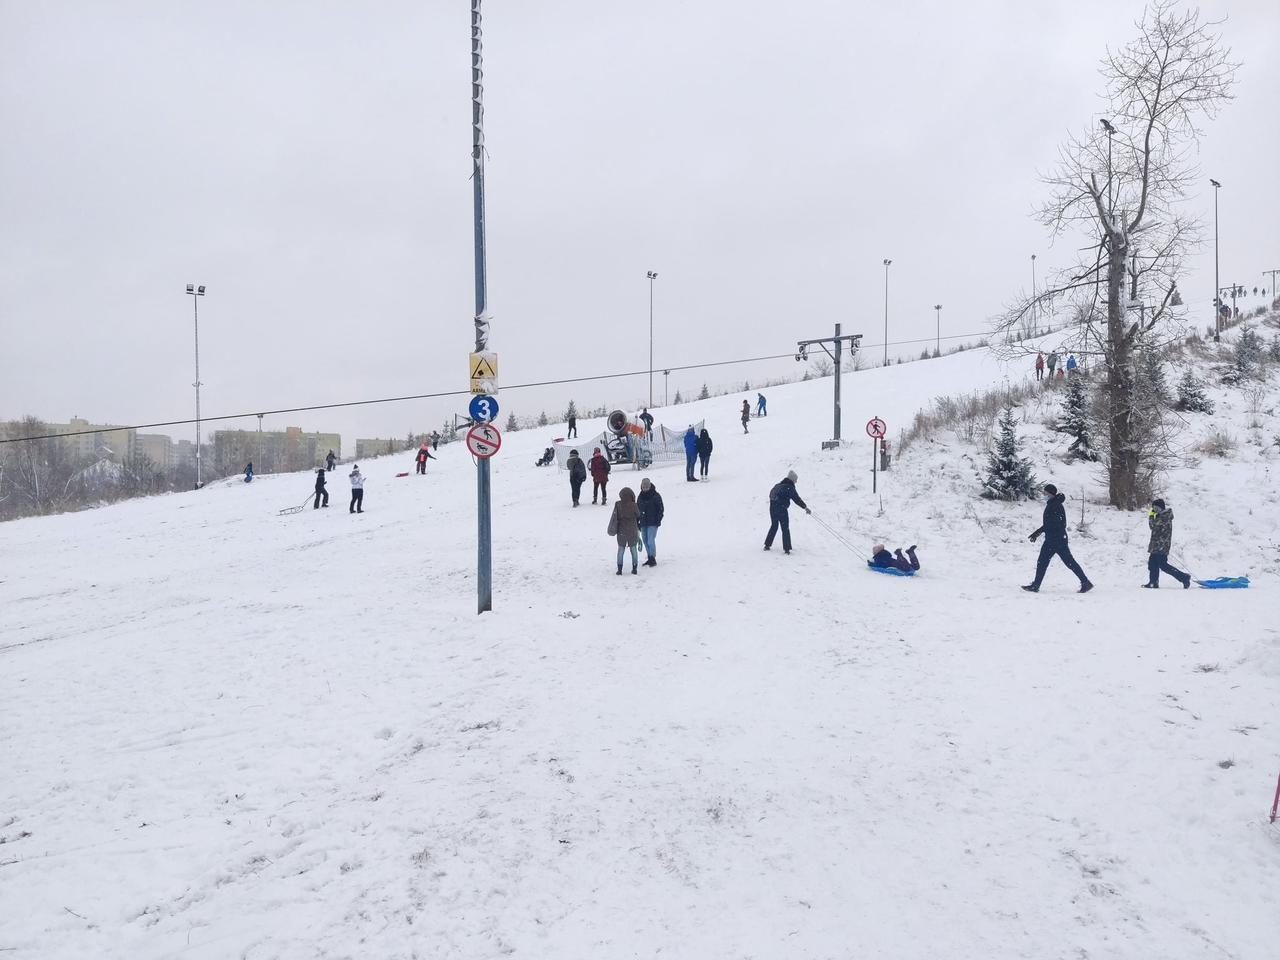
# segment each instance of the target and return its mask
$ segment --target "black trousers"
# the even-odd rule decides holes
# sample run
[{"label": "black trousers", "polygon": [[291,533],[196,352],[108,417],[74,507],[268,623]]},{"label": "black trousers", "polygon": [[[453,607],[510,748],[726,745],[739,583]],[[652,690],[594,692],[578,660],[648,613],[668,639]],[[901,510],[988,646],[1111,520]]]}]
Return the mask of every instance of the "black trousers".
[{"label": "black trousers", "polygon": [[784,510],[779,512],[771,512],[771,525],[765,540],[765,546],[770,547],[773,543],[778,530],[781,530],[784,551],[790,551],[792,546],[789,528],[789,512]]},{"label": "black trousers", "polygon": [[699,455],[700,472],[700,476],[705,477],[708,475],[708,466],[711,453],[704,454],[700,453]]},{"label": "black trousers", "polygon": [[416,473],[425,475],[426,465],[426,460],[417,461],[416,468]]},{"label": "black trousers", "polygon": [[1158,586],[1160,571],[1166,572],[1180,582],[1186,582],[1188,574],[1169,564],[1167,553],[1161,552],[1150,553],[1148,562],[1149,576],[1149,583]]},{"label": "black trousers", "polygon": [[576,426],[576,423],[568,425],[567,437],[572,437],[576,438],[578,434]]},{"label": "black trousers", "polygon": [[349,512],[362,512],[363,492],[362,488],[352,489],[351,496],[351,501],[349,507]]},{"label": "black trousers", "polygon": [[1066,539],[1059,541],[1046,541],[1042,544],[1036,567],[1035,577],[1033,581],[1033,586],[1040,587],[1050,562],[1054,556],[1059,557],[1067,568],[1078,577],[1082,585],[1088,582],[1088,578],[1071,553]]},{"label": "black trousers", "polygon": [[584,481],[576,481],[570,480],[572,499],[572,503],[576,505],[579,503],[581,487],[582,487]]},{"label": "black trousers", "polygon": [[598,496],[602,502],[607,502],[607,480],[603,481],[595,481],[593,478],[593,503],[595,503]]},{"label": "black trousers", "polygon": [[313,508],[320,508],[323,499],[323,506],[328,506],[329,497],[327,489],[316,489]]}]

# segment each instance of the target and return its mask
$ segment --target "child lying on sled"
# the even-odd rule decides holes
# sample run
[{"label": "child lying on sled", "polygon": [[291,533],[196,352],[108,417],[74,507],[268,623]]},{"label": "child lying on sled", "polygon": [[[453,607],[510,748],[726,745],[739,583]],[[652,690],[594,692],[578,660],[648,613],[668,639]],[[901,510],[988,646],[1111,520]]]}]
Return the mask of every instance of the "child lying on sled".
[{"label": "child lying on sled", "polygon": [[912,545],[906,549],[905,557],[901,548],[897,548],[891,555],[883,544],[875,544],[872,549],[872,559],[868,560],[868,566],[880,569],[894,569],[906,572],[912,572],[920,570],[920,566],[916,553],[917,545]]}]

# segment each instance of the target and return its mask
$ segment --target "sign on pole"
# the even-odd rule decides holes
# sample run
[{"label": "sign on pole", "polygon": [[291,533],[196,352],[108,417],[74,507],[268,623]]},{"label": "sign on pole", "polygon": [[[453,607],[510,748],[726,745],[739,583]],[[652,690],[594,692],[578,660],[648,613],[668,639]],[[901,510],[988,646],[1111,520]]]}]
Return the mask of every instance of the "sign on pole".
[{"label": "sign on pole", "polygon": [[873,417],[866,425],[866,431],[869,436],[874,439],[880,439],[886,436],[887,427],[884,421],[877,417]]},{"label": "sign on pole", "polygon": [[498,358],[496,353],[487,351],[471,353],[469,359],[470,393],[480,395],[494,395],[498,393]]},{"label": "sign on pole", "polygon": [[478,395],[473,398],[469,405],[469,414],[472,420],[480,422],[490,422],[496,419],[499,411],[499,406],[495,398],[485,395]]},{"label": "sign on pole", "polygon": [[466,436],[465,440],[468,450],[478,459],[487,460],[496,454],[500,448],[502,440],[499,430],[490,423],[482,423],[472,426]]}]

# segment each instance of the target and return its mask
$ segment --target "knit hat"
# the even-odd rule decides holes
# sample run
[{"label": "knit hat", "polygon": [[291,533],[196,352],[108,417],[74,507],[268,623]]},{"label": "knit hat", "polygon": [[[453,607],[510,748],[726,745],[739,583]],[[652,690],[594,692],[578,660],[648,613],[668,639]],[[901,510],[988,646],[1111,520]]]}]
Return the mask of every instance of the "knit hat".
[{"label": "knit hat", "polygon": [[641,490],[646,491],[652,488],[652,483],[647,477],[642,479],[641,484]]},{"label": "knit hat", "polygon": [[1157,498],[1152,501],[1152,506],[1159,510],[1164,510],[1166,505],[1163,499]]},{"label": "knit hat", "polygon": [[1051,483],[1044,484],[1043,491],[1051,495],[1056,495],[1058,491],[1057,487]]},{"label": "knit hat", "polygon": [[794,483],[798,480],[798,476],[794,470],[792,470],[787,473],[787,479]]}]

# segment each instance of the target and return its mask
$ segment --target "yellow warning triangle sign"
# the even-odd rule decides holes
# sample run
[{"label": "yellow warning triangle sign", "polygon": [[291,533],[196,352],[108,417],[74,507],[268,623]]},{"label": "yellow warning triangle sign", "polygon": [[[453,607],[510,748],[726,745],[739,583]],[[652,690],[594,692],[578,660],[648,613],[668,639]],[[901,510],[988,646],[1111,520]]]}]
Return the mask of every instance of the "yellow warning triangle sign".
[{"label": "yellow warning triangle sign", "polygon": [[471,379],[494,379],[496,375],[490,362],[484,358],[480,358],[476,363],[471,375]]}]

